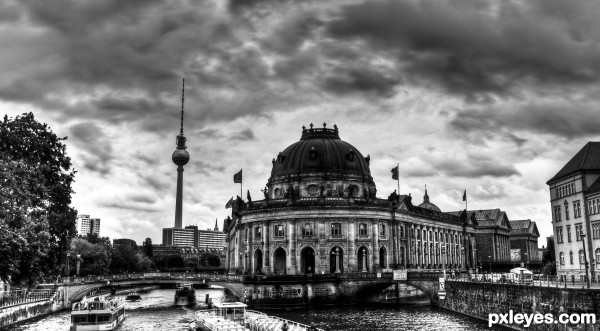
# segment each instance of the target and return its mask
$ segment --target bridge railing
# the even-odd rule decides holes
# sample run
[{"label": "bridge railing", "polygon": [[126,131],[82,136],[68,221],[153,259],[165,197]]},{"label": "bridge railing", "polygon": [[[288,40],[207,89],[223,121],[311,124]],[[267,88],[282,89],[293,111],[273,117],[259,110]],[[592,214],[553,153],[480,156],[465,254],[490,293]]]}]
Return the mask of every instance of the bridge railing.
[{"label": "bridge railing", "polygon": [[243,276],[241,275],[220,274],[210,273],[201,273],[179,272],[153,272],[149,273],[130,273],[106,275],[94,275],[83,277],[73,277],[62,279],[62,284],[81,284],[106,282],[107,284],[112,282],[125,281],[140,280],[173,279],[185,281],[186,280],[194,281],[205,280],[206,282],[213,281],[242,282]]},{"label": "bridge railing", "polygon": [[54,296],[56,292],[56,288],[52,290],[33,290],[29,291],[25,290],[15,290],[4,292],[0,295],[0,308],[14,305],[32,302],[39,301],[49,300]]}]

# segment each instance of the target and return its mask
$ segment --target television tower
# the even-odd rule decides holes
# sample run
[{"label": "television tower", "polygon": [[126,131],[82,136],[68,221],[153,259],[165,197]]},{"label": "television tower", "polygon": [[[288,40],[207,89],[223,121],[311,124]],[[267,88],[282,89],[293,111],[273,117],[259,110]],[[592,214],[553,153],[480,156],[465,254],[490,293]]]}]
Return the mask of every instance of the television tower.
[{"label": "television tower", "polygon": [[184,103],[184,95],[185,81],[183,78],[182,85],[182,95],[181,118],[181,123],[180,132],[176,139],[176,150],[173,152],[172,157],[173,162],[177,165],[177,188],[176,199],[175,222],[174,228],[182,228],[182,199],[183,177],[184,165],[188,163],[190,158],[189,154],[186,150],[186,138],[183,131]]}]

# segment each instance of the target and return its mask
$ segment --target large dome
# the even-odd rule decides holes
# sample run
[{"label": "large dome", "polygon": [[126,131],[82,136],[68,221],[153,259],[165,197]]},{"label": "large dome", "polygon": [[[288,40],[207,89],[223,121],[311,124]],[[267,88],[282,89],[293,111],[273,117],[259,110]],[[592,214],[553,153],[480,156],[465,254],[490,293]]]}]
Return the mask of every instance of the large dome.
[{"label": "large dome", "polygon": [[[333,190],[338,192],[337,188],[346,190],[346,196],[350,185],[355,184],[352,190],[354,196],[363,196],[363,187],[368,191],[367,187],[375,189],[369,168],[370,156],[365,157],[352,145],[340,139],[337,125],[332,129],[327,128],[325,122],[323,128],[313,128],[313,124],[308,128],[303,127],[301,139],[283,150],[273,160],[273,167],[269,184],[291,184],[302,193],[305,185],[296,186],[301,183],[305,184],[309,181],[318,181],[317,186],[334,185]],[[315,187],[309,187],[310,192],[315,192]]]}]

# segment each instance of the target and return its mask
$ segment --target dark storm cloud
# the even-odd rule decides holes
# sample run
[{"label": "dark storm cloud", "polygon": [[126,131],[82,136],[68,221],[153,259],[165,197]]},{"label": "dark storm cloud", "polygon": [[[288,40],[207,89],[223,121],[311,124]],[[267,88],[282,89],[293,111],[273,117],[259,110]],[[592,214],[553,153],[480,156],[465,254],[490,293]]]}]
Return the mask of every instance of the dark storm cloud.
[{"label": "dark storm cloud", "polygon": [[89,170],[106,174],[110,171],[109,163],[113,158],[113,150],[109,142],[100,127],[92,122],[83,122],[78,124],[73,125],[69,128],[70,134],[68,141],[76,145],[83,150],[84,167]]},{"label": "dark storm cloud", "polygon": [[255,139],[255,135],[253,131],[250,129],[244,129],[244,130],[234,133],[230,136],[229,140],[247,141]]},{"label": "dark storm cloud", "polygon": [[546,101],[532,102],[520,104],[461,110],[457,112],[454,118],[450,123],[450,127],[458,132],[477,134],[508,130],[512,132],[521,131],[561,136],[569,139],[578,137],[597,136],[600,125],[600,117],[598,111],[600,104],[596,102],[586,102],[570,100],[550,100]]},{"label": "dark storm cloud", "polygon": [[351,94],[357,92],[372,93],[380,97],[391,97],[395,92],[395,88],[399,82],[398,78],[389,76],[386,72],[380,71],[367,66],[360,66],[362,67],[344,68],[341,70],[332,70],[332,74],[324,79],[323,86],[327,89],[335,93],[342,94]]},{"label": "dark storm cloud", "polygon": [[559,85],[564,83],[575,84],[586,84],[597,81],[600,76],[600,37],[598,33],[600,9],[594,1],[579,1],[568,5],[578,8],[562,11],[565,6],[558,1],[537,0],[521,2],[495,2],[472,0],[423,1],[370,1],[345,7],[340,18],[330,24],[328,30],[331,37],[363,42],[396,55],[408,80],[413,83],[440,85],[448,91],[465,96],[474,101],[492,101],[492,95],[507,96],[519,96],[521,84]]},{"label": "dark storm cloud", "polygon": [[480,178],[486,176],[494,178],[500,178],[514,176],[520,176],[520,174],[513,164],[507,163],[498,158],[470,153],[465,154],[451,156],[440,154],[423,154],[417,161],[411,160],[402,164],[401,169],[401,173],[406,176],[413,177],[425,177],[438,176],[451,177]]}]

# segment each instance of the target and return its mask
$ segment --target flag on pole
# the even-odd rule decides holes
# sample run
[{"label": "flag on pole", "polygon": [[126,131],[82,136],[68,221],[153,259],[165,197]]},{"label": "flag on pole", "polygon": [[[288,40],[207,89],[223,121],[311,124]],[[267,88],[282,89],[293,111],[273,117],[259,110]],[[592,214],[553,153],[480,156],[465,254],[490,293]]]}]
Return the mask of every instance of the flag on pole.
[{"label": "flag on pole", "polygon": [[398,171],[399,166],[394,167],[391,171],[392,173],[392,178],[396,180],[400,179],[399,178]]},{"label": "flag on pole", "polygon": [[462,200],[465,201],[467,201],[466,190],[465,188]]},{"label": "flag on pole", "polygon": [[239,172],[234,175],[233,179],[234,183],[242,183],[242,170],[243,170],[242,168]]},{"label": "flag on pole", "polygon": [[226,204],[225,208],[228,209],[228,208],[232,208],[233,202],[233,196]]}]

